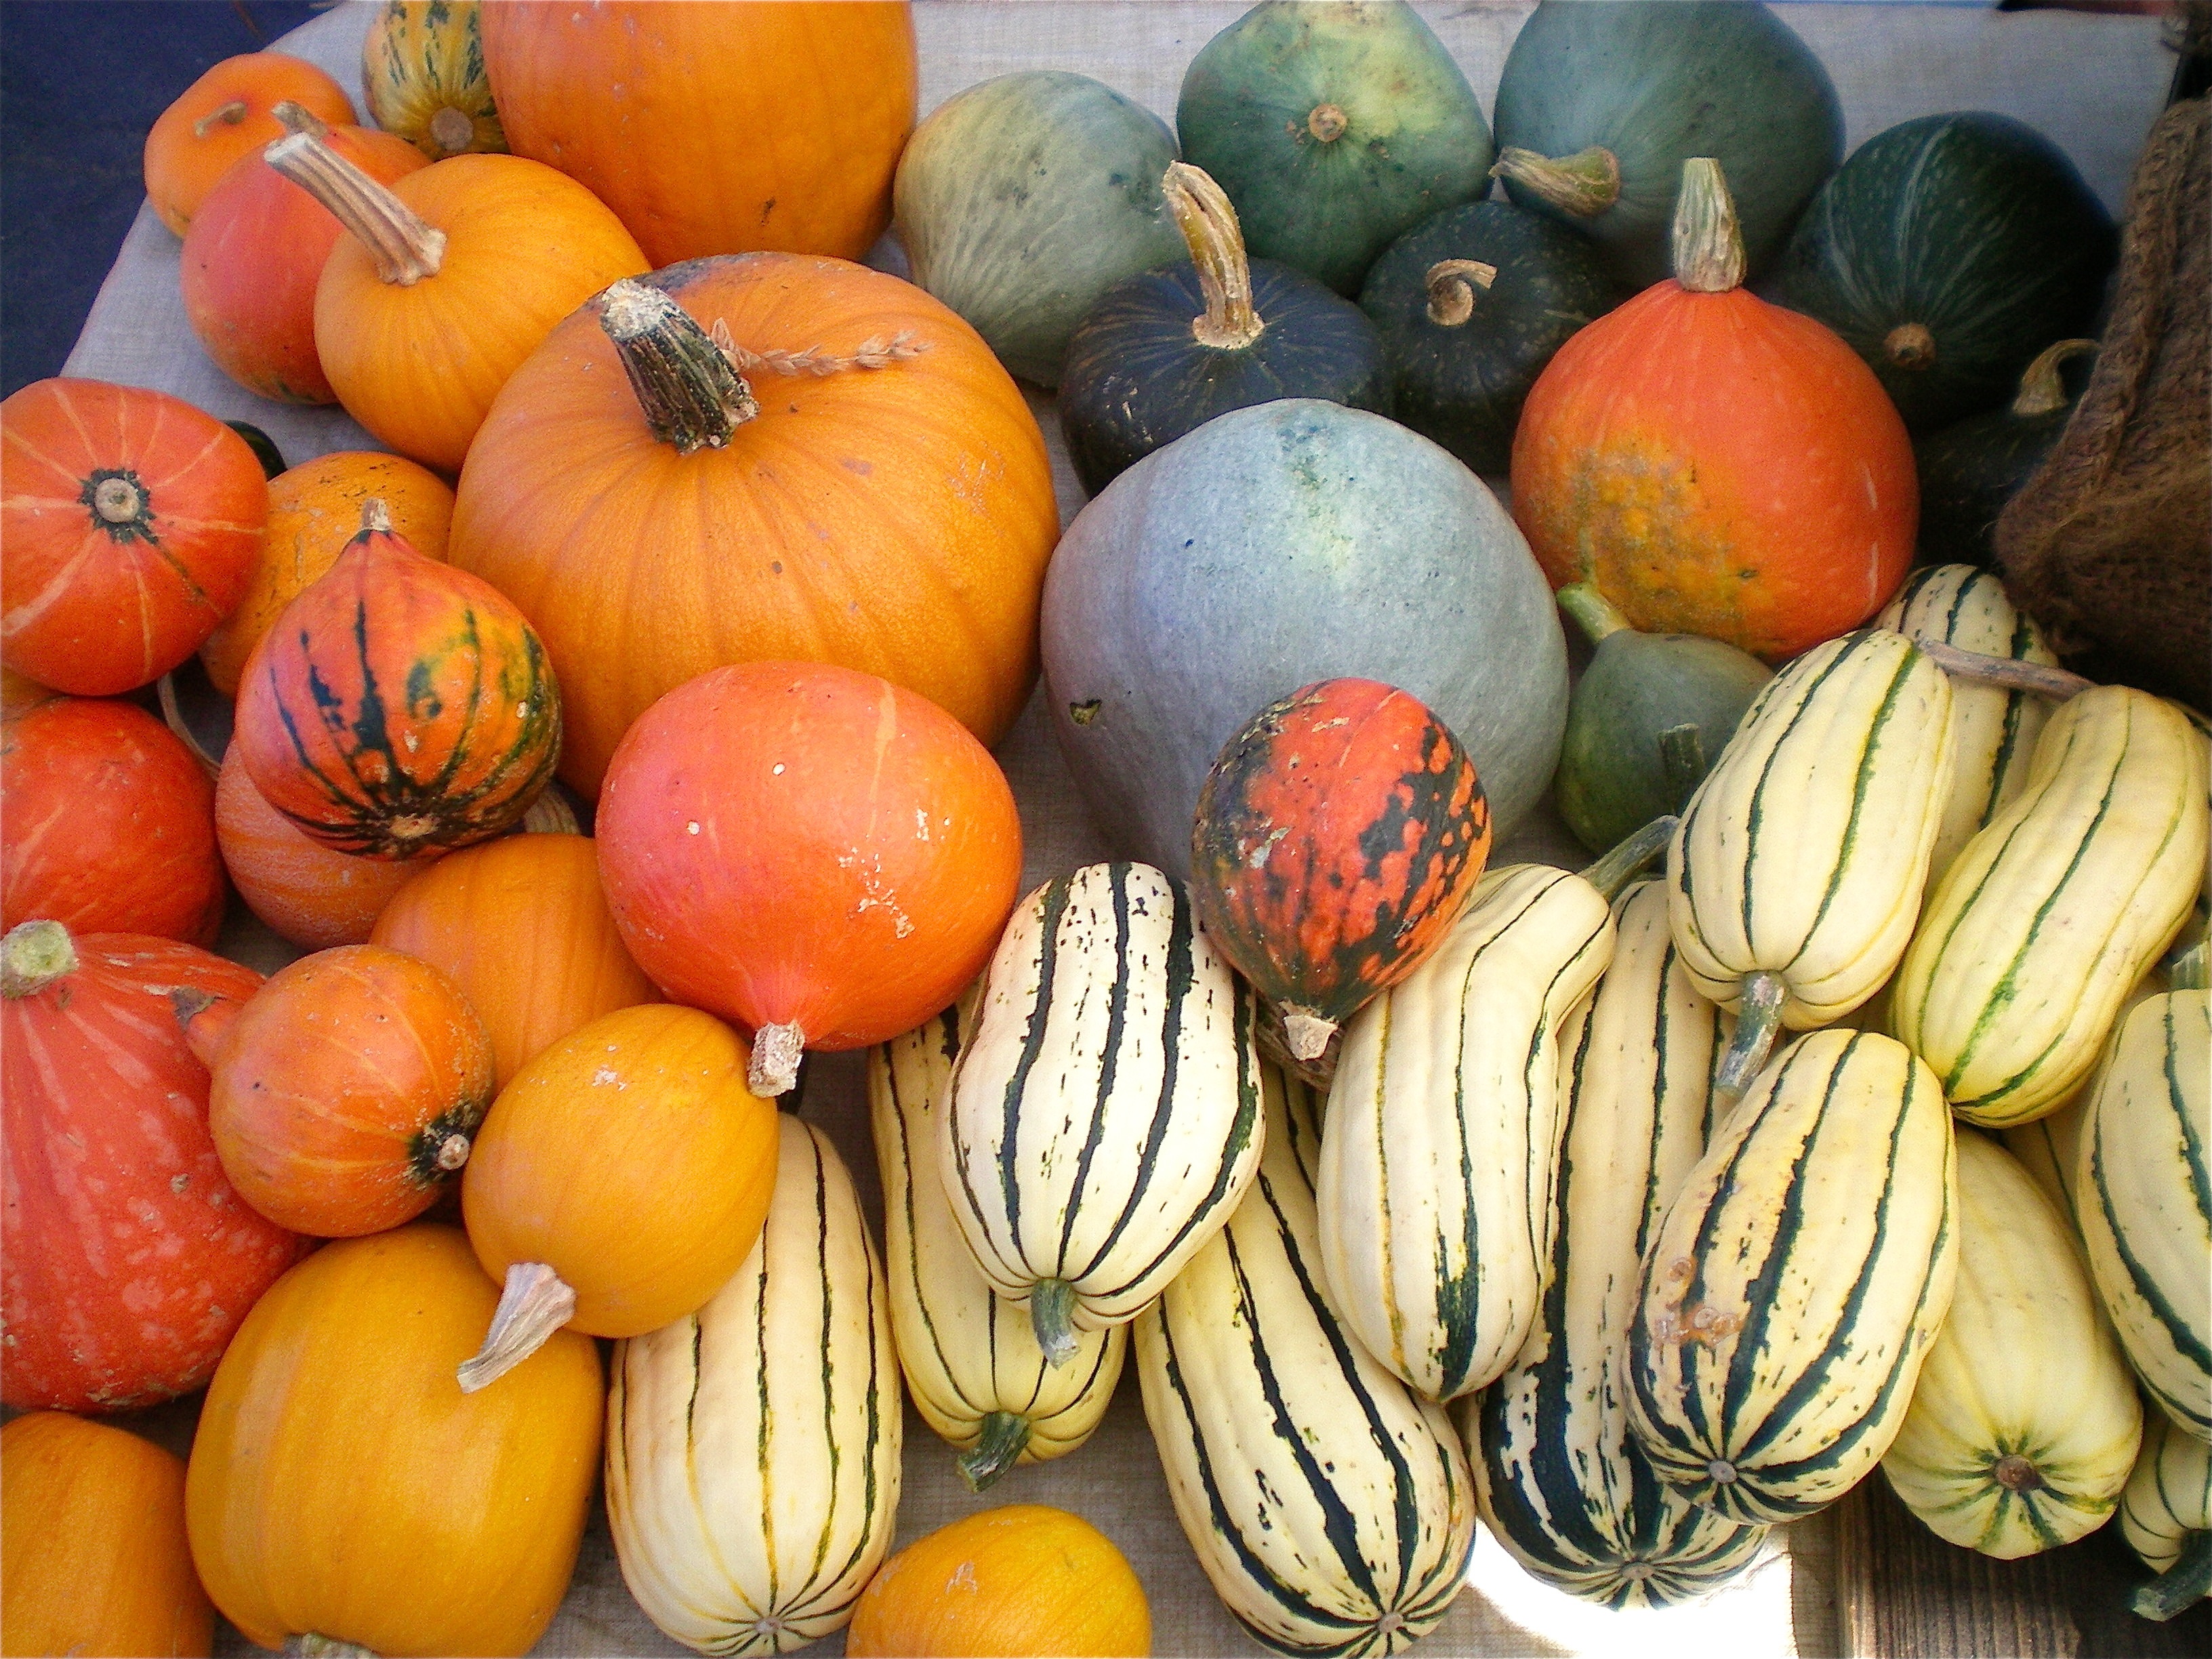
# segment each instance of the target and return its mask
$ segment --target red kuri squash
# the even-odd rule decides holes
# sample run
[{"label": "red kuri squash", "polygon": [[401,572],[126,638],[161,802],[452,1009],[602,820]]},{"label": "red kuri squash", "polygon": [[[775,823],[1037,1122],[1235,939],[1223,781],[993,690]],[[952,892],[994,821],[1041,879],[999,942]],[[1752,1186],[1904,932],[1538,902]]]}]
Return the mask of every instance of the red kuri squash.
[{"label": "red kuri squash", "polygon": [[148,198],[166,226],[181,238],[204,198],[237,159],[283,136],[285,130],[272,112],[276,103],[295,100],[325,123],[346,126],[356,119],[349,98],[331,76],[303,59],[283,53],[264,52],[234,56],[213,65],[156,118],[145,140],[143,163]]}]

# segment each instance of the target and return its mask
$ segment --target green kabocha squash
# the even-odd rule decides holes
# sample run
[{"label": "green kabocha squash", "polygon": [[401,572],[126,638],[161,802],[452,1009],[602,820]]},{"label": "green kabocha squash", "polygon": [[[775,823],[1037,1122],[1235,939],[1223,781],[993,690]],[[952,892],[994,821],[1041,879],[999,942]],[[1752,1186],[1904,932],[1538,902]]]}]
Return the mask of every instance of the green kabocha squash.
[{"label": "green kabocha squash", "polygon": [[1401,233],[1438,210],[1484,195],[1492,152],[1489,128],[1464,74],[1418,13],[1402,0],[1266,0],[1207,43],[1191,62],[1182,86],[1176,122],[1188,159],[1213,176],[1237,205],[1252,253],[1297,266],[1345,295],[1355,295],[1372,261]]},{"label": "green kabocha squash", "polygon": [[287,469],[287,463],[274,441],[258,427],[242,421],[231,421],[224,422],[245,441],[260,463],[266,478],[273,480]]},{"label": "green kabocha squash", "polygon": [[1094,495],[1141,457],[1228,410],[1288,397],[1311,397],[1387,413],[1389,390],[1382,342],[1364,312],[1303,272],[1273,260],[1248,261],[1235,210],[1213,180],[1198,168],[1180,161],[1170,165],[1161,185],[1190,251],[1187,261],[1126,279],[1109,291],[1076,328],[1061,374],[1059,409],[1070,453],[1085,490]]},{"label": "green kabocha squash", "polygon": [[1571,831],[1592,853],[1603,853],[1652,819],[1680,811],[1720,755],[1747,708],[1773,675],[1762,662],[1731,645],[1689,635],[1640,633],[1589,583],[1574,583],[1559,591],[1559,604],[1595,643],[1594,654],[1573,690],[1554,785],[1554,802]]},{"label": "green kabocha squash", "polygon": [[1863,144],[1815,198],[1792,235],[1781,261],[1776,298],[1829,325],[1873,368],[1910,428],[1922,431],[1996,405],[2014,392],[2022,371],[2052,340],[2085,333],[2097,307],[2117,247],[2112,222],[2068,156],[2040,132],[2012,118],[1981,111],[1918,117],[1889,128]]},{"label": "green kabocha squash", "polygon": [[1752,275],[1766,268],[1808,201],[1842,158],[1844,125],[1840,104],[1826,71],[1795,33],[1765,6],[1731,0],[1542,0],[1517,35],[1504,64],[1496,100],[1497,167],[1514,202],[1559,219],[1595,241],[1620,278],[1642,289],[1671,276],[1668,237],[1683,161],[1693,156],[1717,159],[1733,191]]},{"label": "green kabocha squash", "polygon": [[1164,169],[1178,157],[1176,140],[1164,124],[1135,101],[1090,77],[1064,70],[1006,74],[969,88],[939,107],[915,131],[900,160],[894,187],[895,224],[909,258],[912,279],[975,327],[1011,372],[1048,387],[1056,385],[1072,331],[1108,288],[1130,276],[1176,260],[1184,249],[1159,191]]},{"label": "green kabocha squash", "polygon": [[1589,241],[1510,203],[1482,200],[1444,210],[1399,237],[1369,271],[1358,302],[1382,337],[1389,369],[1392,414],[1480,472],[1503,473],[1509,465],[1513,432],[1528,392],[1560,344],[1580,327],[1613,307],[1621,295]]},{"label": "green kabocha squash", "polygon": [[2075,398],[2061,374],[2067,360],[2095,349],[2093,339],[2068,339],[2050,346],[2030,364],[2010,404],[1951,423],[1929,434],[1915,446],[1920,487],[1919,556],[1927,562],[1961,562],[1994,569],[1993,526],[2003,506],[2042,465],[2070,417]]}]

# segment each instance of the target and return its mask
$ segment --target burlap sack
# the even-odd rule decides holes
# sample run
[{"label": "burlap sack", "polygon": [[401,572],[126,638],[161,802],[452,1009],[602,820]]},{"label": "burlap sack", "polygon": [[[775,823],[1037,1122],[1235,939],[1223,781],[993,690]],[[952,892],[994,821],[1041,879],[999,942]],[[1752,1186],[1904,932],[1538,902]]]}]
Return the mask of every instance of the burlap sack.
[{"label": "burlap sack", "polygon": [[2058,648],[2097,678],[2132,682],[2212,709],[2212,112],[2202,96],[2173,104],[2153,127],[2130,182],[2113,307],[2090,382],[2051,457],[2008,505],[1995,527],[1996,552],[2015,601],[2041,623]]}]

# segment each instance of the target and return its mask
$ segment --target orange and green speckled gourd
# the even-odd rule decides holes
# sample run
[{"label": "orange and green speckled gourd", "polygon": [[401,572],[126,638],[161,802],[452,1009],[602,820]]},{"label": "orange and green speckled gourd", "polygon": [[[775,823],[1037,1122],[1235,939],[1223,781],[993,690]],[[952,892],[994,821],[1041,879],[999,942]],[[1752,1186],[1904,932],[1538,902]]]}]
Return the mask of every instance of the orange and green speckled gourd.
[{"label": "orange and green speckled gourd", "polygon": [[1769,304],[1741,288],[1744,260],[1733,206],[1716,162],[1687,161],[1674,228],[1676,273],[1578,333],[1560,349],[1531,392],[1515,438],[1511,471],[1515,515],[1553,586],[1591,582],[1641,630],[1702,635],[1778,661],[1862,623],[1884,604],[1910,565],[1918,518],[1914,456],[1903,422],[1877,380],[1840,337],[1815,320]]}]

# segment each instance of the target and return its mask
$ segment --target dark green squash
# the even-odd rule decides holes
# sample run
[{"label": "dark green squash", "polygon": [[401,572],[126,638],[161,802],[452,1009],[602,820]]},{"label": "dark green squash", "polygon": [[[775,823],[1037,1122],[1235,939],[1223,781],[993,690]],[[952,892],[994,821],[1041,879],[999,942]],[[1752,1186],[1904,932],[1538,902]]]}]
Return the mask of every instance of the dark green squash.
[{"label": "dark green squash", "polygon": [[287,470],[287,464],[273,441],[258,427],[242,421],[228,421],[224,423],[245,441],[262,466],[265,478],[272,480]]},{"label": "dark green squash", "polygon": [[1273,260],[1248,261],[1233,207],[1203,170],[1180,161],[1167,167],[1161,188],[1191,250],[1191,259],[1125,280],[1109,291],[1075,330],[1060,375],[1059,409],[1070,453],[1085,490],[1093,495],[1141,457],[1230,410],[1285,398],[1317,398],[1357,408],[1389,412],[1383,344],[1363,311],[1311,277]]},{"label": "dark green squash", "polygon": [[1381,335],[1390,371],[1391,411],[1399,421],[1437,441],[1478,472],[1503,473],[1508,468],[1513,432],[1528,390],[1558,348],[1583,325],[1610,309],[1624,296],[1589,240],[1509,202],[1466,204],[1438,214],[1399,239],[1370,270],[1359,303]]},{"label": "dark green squash", "polygon": [[2041,465],[2069,422],[2079,388],[2070,392],[2060,371],[2068,359],[2094,349],[2098,342],[2086,338],[2060,341],[2039,356],[2021,379],[2018,392],[2009,405],[1959,421],[1932,433],[1915,447],[1921,494],[1917,557],[1922,564],[1969,563],[1995,569],[1994,525],[2003,507]]},{"label": "dark green squash", "polygon": [[1815,198],[1784,251],[1776,298],[1835,329],[1874,368],[1911,429],[1927,430],[2003,402],[2033,356],[2054,339],[2087,333],[2117,251],[2112,220],[2066,155],[2032,127],[1999,113],[1966,112],[1918,118],[1889,128],[1862,145]]},{"label": "dark green squash", "polygon": [[1844,125],[1839,100],[1826,70],[1793,32],[1765,6],[1727,0],[1542,0],[1516,38],[1503,67],[1495,106],[1498,174],[1516,203],[1564,222],[1598,243],[1615,275],[1640,289],[1671,275],[1669,234],[1683,161],[1697,155],[1718,161],[1733,194],[1752,275],[1771,262],[1808,202],[1843,156]]},{"label": "dark green squash", "polygon": [[1419,15],[1402,0],[1267,0],[1210,40],[1191,62],[1181,89],[1176,125],[1185,158],[1212,175],[1236,205],[1251,253],[1298,267],[1345,295],[1355,295],[1371,262],[1403,231],[1441,209],[1483,196],[1492,153],[1489,130],[1467,77]]},{"label": "dark green squash", "polygon": [[1765,665],[1731,645],[1693,635],[1638,632],[1593,586],[1576,582],[1559,590],[1558,603],[1594,642],[1595,651],[1572,692],[1554,787],[1555,805],[1573,835],[1593,854],[1603,854],[1654,818],[1679,812],[1722,751],[1748,705],[1772,677]]}]

